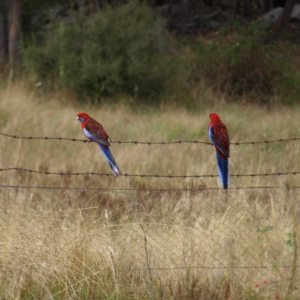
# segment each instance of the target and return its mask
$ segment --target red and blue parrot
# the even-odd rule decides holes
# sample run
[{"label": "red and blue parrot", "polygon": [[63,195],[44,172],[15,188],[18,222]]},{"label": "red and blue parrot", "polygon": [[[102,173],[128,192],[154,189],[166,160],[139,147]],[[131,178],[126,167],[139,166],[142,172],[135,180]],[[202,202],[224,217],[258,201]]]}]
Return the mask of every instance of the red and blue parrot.
[{"label": "red and blue parrot", "polygon": [[228,188],[229,176],[229,171],[228,160],[230,153],[230,142],[226,126],[222,122],[218,114],[214,113],[209,113],[210,121],[208,128],[208,135],[210,140],[216,148],[216,155],[220,182],[223,186],[224,190]]},{"label": "red and blue parrot", "polygon": [[111,168],[115,176],[116,176],[117,173],[121,174],[121,172],[111,152],[109,147],[110,145],[109,141],[110,139],[108,135],[101,124],[94,119],[90,117],[87,113],[83,112],[79,112],[77,115],[77,118],[81,123],[82,128],[85,135],[88,140],[91,141],[96,142],[99,146],[101,151],[105,157],[108,161]]}]

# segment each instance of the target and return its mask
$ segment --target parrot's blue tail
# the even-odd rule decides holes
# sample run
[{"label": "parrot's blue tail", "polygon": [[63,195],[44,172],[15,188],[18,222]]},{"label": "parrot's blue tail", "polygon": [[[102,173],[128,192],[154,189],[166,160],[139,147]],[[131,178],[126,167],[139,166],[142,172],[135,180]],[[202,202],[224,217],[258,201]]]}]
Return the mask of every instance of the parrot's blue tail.
[{"label": "parrot's blue tail", "polygon": [[216,153],[218,167],[218,170],[220,182],[222,184],[224,189],[227,189],[228,187],[229,177],[229,173],[228,158],[221,158],[221,157],[217,150]]},{"label": "parrot's blue tail", "polygon": [[109,148],[109,147],[103,145],[99,143],[98,145],[99,145],[101,151],[105,157],[108,161],[111,168],[115,176],[116,176],[116,172],[117,173],[121,174],[121,172]]}]

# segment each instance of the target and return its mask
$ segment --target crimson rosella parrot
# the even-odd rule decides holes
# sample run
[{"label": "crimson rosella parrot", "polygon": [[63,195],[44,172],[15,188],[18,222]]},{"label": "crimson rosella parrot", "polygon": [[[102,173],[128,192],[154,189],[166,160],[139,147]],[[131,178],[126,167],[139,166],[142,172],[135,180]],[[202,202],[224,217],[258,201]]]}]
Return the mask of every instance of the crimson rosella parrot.
[{"label": "crimson rosella parrot", "polygon": [[95,142],[99,145],[100,149],[105,157],[108,161],[111,168],[116,177],[116,173],[122,174],[109,148],[110,144],[109,141],[110,139],[108,135],[101,124],[92,118],[86,113],[85,112],[81,112],[77,114],[77,118],[81,123],[82,128],[85,135],[88,140],[91,141]]},{"label": "crimson rosella parrot", "polygon": [[208,134],[209,138],[215,147],[216,149],[216,155],[218,167],[218,171],[221,185],[222,184],[224,189],[228,189],[229,173],[228,160],[230,152],[230,143],[228,134],[226,126],[222,122],[218,114],[214,113],[209,114],[210,119],[210,123],[208,127]]}]

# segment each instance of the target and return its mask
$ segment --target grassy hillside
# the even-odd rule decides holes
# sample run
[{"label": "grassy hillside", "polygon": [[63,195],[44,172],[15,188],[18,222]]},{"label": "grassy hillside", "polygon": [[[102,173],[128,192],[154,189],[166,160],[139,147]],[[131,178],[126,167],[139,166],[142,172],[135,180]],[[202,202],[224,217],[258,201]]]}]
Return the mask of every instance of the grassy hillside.
[{"label": "grassy hillside", "polygon": [[[299,299],[298,247],[300,234],[297,220],[299,215],[299,194],[296,189],[287,187],[298,185],[299,174],[274,177],[231,177],[230,187],[269,186],[288,186],[283,189],[248,189],[188,191],[123,191],[71,190],[2,188],[0,206],[1,213],[0,294],[3,299],[273,299],[278,296],[282,299]],[[182,139],[207,141],[208,112],[217,111],[227,126],[232,142],[266,140],[299,136],[298,108],[285,107],[268,110],[254,106],[230,104],[213,99],[212,104],[193,111],[178,108],[162,107],[156,109],[147,107],[129,107],[121,104],[95,106],[78,104],[63,96],[32,93],[20,83],[0,91],[1,132],[14,135],[83,138],[80,125],[76,118],[77,111],[85,111],[101,122],[113,140],[170,141]],[[2,137],[1,150],[1,168],[18,167],[51,172],[96,172],[111,173],[110,168],[95,144],[51,140],[31,141]],[[192,175],[216,174],[215,153],[211,146],[198,144],[142,145],[113,144],[112,151],[123,173],[137,174]],[[10,171],[1,173],[1,185],[28,185],[74,187],[93,187],[113,189],[126,188],[176,188],[219,187],[217,178],[190,179],[146,178],[44,175]],[[230,165],[231,174],[300,171],[298,141],[282,143],[232,146]]]}]

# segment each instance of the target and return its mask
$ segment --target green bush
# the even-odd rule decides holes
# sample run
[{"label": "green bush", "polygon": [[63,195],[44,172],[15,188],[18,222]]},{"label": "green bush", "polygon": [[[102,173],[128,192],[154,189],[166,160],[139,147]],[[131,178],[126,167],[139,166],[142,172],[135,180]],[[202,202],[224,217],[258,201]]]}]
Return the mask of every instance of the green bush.
[{"label": "green bush", "polygon": [[27,40],[27,45],[24,49],[24,64],[29,74],[37,80],[50,84],[56,83],[60,88],[67,88],[76,92],[79,96],[84,98],[88,97],[96,102],[100,100],[102,96],[112,96],[125,93],[133,96],[153,98],[164,94],[170,82],[174,82],[176,74],[175,70],[179,65],[179,58],[172,53],[173,42],[164,28],[164,24],[154,17],[154,13],[144,4],[136,2],[131,2],[113,9],[109,7],[88,16],[73,14],[65,21],[55,25],[48,29],[42,43],[37,43],[37,38],[33,36]]},{"label": "green bush", "polygon": [[197,57],[197,63],[193,73],[196,80],[202,78],[213,87],[215,91],[220,92],[233,97],[247,99],[251,102],[267,103],[280,97],[283,102],[288,103],[294,103],[298,101],[298,96],[300,92],[300,74],[296,69],[291,67],[291,57],[286,49],[279,44],[265,45],[261,42],[261,32],[258,28],[256,31],[249,32],[238,32],[235,34],[230,34],[226,33],[225,37],[221,35],[208,43],[207,41],[196,41],[192,47]]}]

